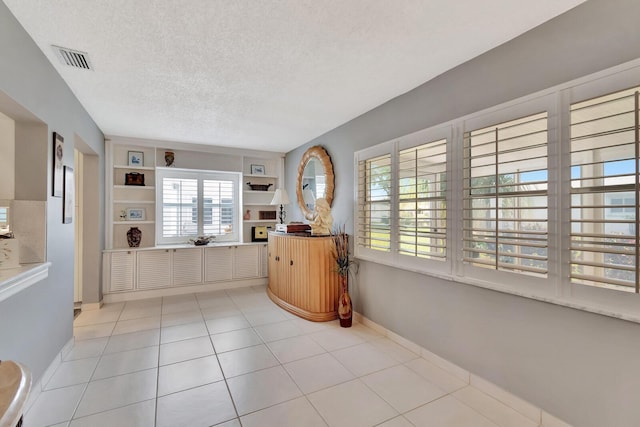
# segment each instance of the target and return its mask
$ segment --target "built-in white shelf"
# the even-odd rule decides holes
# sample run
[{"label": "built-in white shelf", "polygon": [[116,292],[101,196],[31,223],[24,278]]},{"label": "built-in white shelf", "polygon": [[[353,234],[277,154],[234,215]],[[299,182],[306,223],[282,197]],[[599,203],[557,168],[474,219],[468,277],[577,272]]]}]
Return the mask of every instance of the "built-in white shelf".
[{"label": "built-in white shelf", "polygon": [[246,178],[250,177],[261,178],[269,178],[278,179],[279,177],[275,175],[268,175],[250,174],[244,174],[242,175]]},{"label": "built-in white shelf", "polygon": [[116,225],[122,225],[149,224],[153,224],[156,222],[151,220],[139,221],[135,221],[131,220],[129,221],[113,221],[113,224]]},{"label": "built-in white shelf", "polygon": [[155,190],[155,186],[147,186],[129,185],[114,185],[113,187],[117,189],[125,189],[123,188],[130,189],[142,189]]},{"label": "built-in white shelf", "polygon": [[275,191],[261,191],[249,190],[245,190],[244,193],[255,194],[269,194],[274,195],[275,193]]},{"label": "built-in white shelf", "polygon": [[275,223],[279,220],[275,219],[271,220],[256,220],[250,219],[252,220],[242,220],[246,223]]},{"label": "built-in white shelf", "polygon": [[275,211],[275,205],[271,205],[270,203],[262,203],[253,202],[249,203],[244,203],[245,206],[272,206],[274,207],[273,211],[274,209]]},{"label": "built-in white shelf", "polygon": [[114,200],[113,203],[116,204],[155,204],[155,201],[150,201],[132,200]]},{"label": "built-in white shelf", "polygon": [[113,168],[116,169],[127,169],[146,170],[155,170],[155,167],[149,166],[134,166],[118,165],[114,165]]}]

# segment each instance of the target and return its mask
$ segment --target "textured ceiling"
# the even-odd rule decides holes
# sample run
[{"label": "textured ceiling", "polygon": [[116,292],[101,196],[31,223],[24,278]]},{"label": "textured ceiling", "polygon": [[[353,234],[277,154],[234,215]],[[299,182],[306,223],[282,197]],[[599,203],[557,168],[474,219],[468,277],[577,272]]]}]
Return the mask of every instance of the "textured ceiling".
[{"label": "textured ceiling", "polygon": [[[585,1],[581,0],[256,0],[3,0],[61,75],[105,134],[286,152],[310,140]],[[53,52],[51,44],[88,52],[95,71],[78,70],[62,65]]]}]

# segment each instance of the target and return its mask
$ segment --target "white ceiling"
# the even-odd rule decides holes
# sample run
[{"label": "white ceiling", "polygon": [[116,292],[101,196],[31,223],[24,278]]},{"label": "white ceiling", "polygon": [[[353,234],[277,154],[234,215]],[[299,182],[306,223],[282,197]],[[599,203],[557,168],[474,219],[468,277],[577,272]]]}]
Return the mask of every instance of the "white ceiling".
[{"label": "white ceiling", "polygon": [[[61,75],[105,134],[286,152],[318,136],[585,1],[580,0],[170,0],[3,0]],[[52,44],[87,52],[95,71],[78,70],[62,65],[53,52]]]}]

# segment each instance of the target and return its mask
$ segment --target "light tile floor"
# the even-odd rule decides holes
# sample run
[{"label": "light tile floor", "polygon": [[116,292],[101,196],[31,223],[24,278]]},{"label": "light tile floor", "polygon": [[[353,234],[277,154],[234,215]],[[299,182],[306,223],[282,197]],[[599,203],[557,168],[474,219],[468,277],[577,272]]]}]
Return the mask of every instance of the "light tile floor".
[{"label": "light tile floor", "polygon": [[313,323],[301,319],[281,309],[268,299],[264,286],[159,298],[104,305],[101,310],[82,312],[74,322],[75,343],[25,415],[25,425],[32,427],[48,426],[93,427],[129,426],[170,427],[180,426],[265,427],[363,426],[524,427],[538,425],[522,415],[371,329],[359,324],[340,329],[338,322]]}]

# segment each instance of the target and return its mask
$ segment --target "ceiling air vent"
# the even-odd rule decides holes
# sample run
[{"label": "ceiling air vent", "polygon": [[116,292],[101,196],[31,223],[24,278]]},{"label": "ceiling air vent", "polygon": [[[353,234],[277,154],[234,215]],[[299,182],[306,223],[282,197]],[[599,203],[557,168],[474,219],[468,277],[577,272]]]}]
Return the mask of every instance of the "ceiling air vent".
[{"label": "ceiling air vent", "polygon": [[93,70],[92,66],[87,53],[57,46],[53,45],[52,47],[60,60],[64,64],[71,67],[85,69],[89,70]]}]

